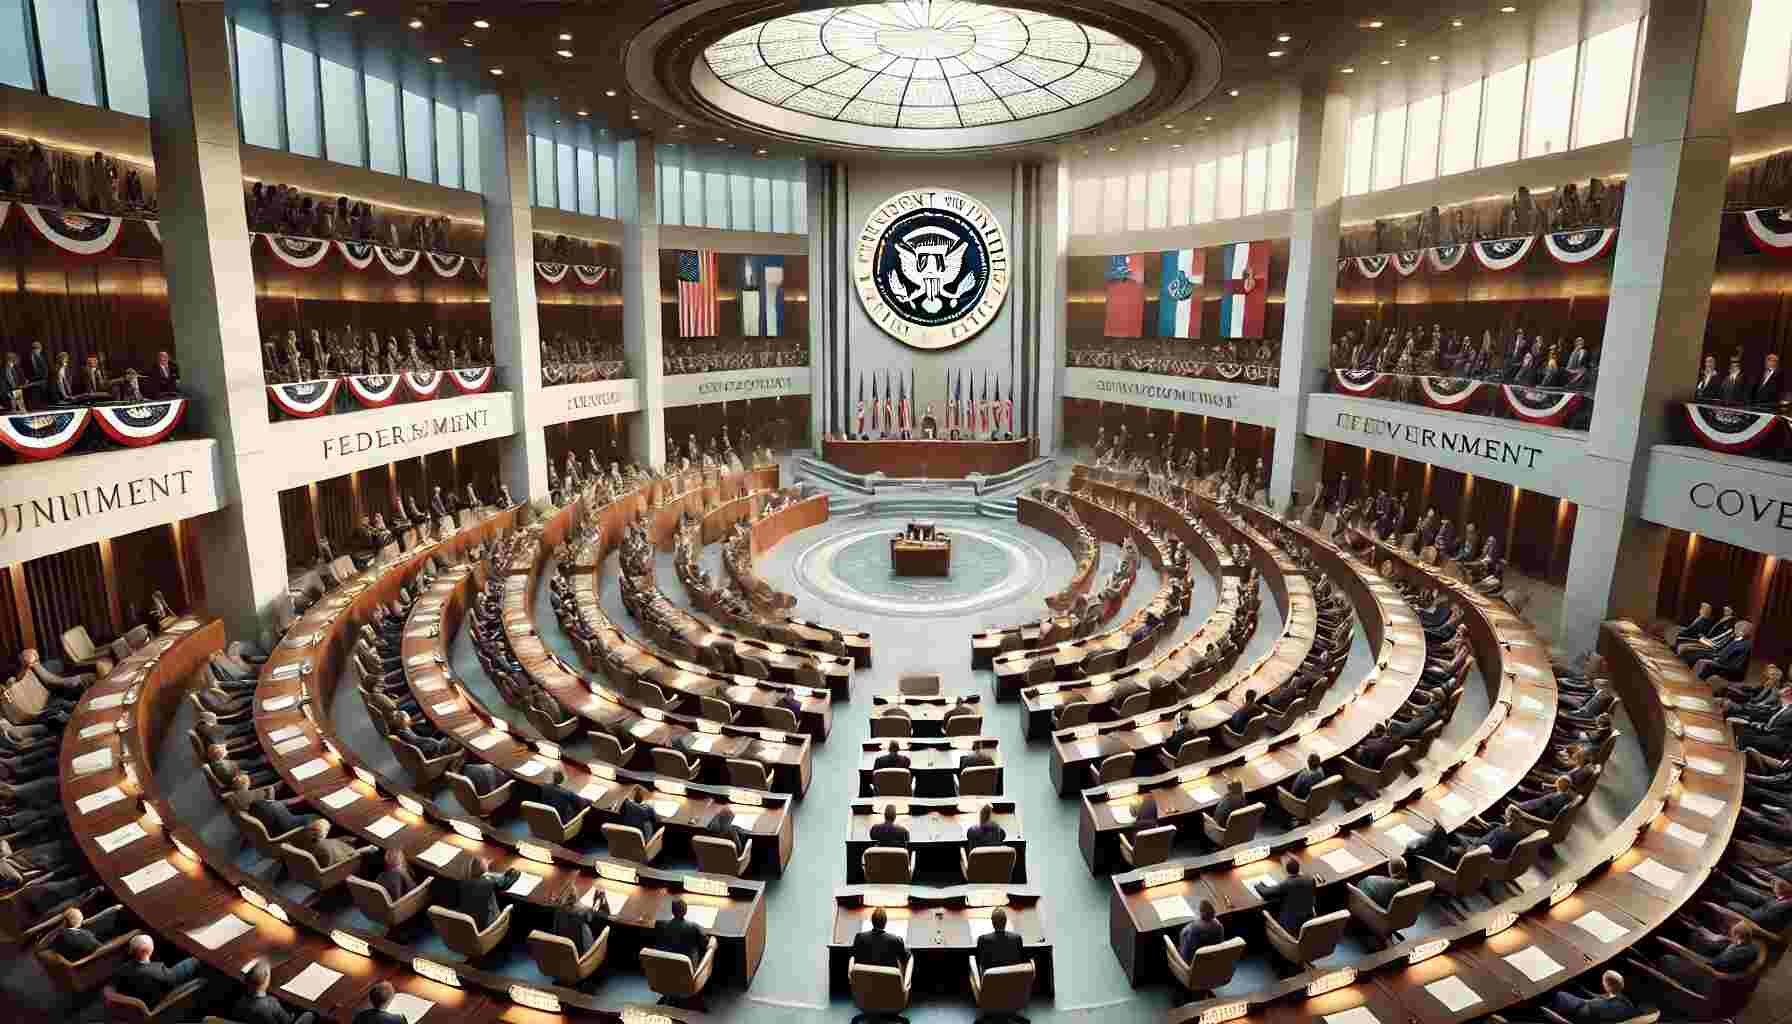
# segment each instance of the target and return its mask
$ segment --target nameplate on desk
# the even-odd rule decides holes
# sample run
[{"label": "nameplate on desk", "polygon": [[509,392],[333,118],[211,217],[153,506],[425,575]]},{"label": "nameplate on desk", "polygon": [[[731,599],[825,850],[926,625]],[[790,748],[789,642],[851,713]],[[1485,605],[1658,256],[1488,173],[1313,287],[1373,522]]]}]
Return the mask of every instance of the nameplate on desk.
[{"label": "nameplate on desk", "polygon": [[276,744],[273,748],[275,753],[283,756],[307,748],[312,744],[310,738],[305,736],[299,736]]},{"label": "nameplate on desk", "polygon": [[203,927],[186,932],[195,943],[207,949],[218,949],[253,929],[250,923],[233,914],[227,914]]},{"label": "nameplate on desk", "polygon": [[112,786],[78,799],[76,803],[77,810],[84,815],[112,804],[125,798],[125,793],[118,786]]},{"label": "nameplate on desk", "polygon": [[276,712],[293,707],[297,702],[297,698],[290,695],[267,700],[262,703],[262,710],[268,712]]},{"label": "nameplate on desk", "polygon": [[328,761],[320,757],[306,762],[292,769],[292,774],[295,779],[302,781],[318,775],[328,768]]},{"label": "nameplate on desk", "polygon": [[782,744],[762,741],[759,753],[762,759],[775,759],[783,757],[787,752],[787,747]]},{"label": "nameplate on desk", "polygon": [[1425,990],[1451,1013],[1458,1013],[1470,1006],[1479,1004],[1482,1000],[1479,995],[1456,975],[1449,975],[1425,985]]},{"label": "nameplate on desk", "polygon": [[113,750],[109,746],[74,757],[70,763],[71,770],[77,775],[85,775],[109,769],[114,763]]},{"label": "nameplate on desk", "polygon": [[320,802],[327,807],[334,810],[339,810],[355,802],[361,798],[361,794],[352,787],[346,786],[323,797]]},{"label": "nameplate on desk", "polygon": [[1134,819],[1134,810],[1129,804],[1121,803],[1108,803],[1108,810],[1114,821],[1118,824],[1130,824]]},{"label": "nameplate on desk", "polygon": [[92,710],[107,710],[121,706],[125,702],[126,696],[124,690],[101,697],[95,698],[88,703],[87,707]]},{"label": "nameplate on desk", "polygon": [[304,970],[281,986],[282,990],[308,1002],[315,1002],[344,975],[321,964],[311,962]]},{"label": "nameplate on desk", "polygon": [[421,860],[438,868],[443,867],[452,862],[462,852],[460,847],[444,841],[438,841],[416,856]]},{"label": "nameplate on desk", "polygon": [[1599,911],[1591,911],[1572,922],[1575,926],[1593,936],[1603,943],[1609,944],[1628,934],[1629,930]]},{"label": "nameplate on desk", "polygon": [[369,833],[380,839],[387,839],[404,828],[404,823],[390,815],[386,815],[366,827]]},{"label": "nameplate on desk", "polygon": [[103,722],[84,727],[78,734],[79,739],[88,739],[113,732],[115,728],[113,722]]},{"label": "nameplate on desk", "polygon": [[1719,730],[1697,726],[1689,726],[1684,729],[1686,736],[1701,742],[1711,744],[1721,744],[1725,742],[1724,734]]},{"label": "nameplate on desk", "polygon": [[444,688],[445,684],[443,680],[439,678],[434,677],[426,679],[420,680],[414,683],[414,688],[421,693],[433,693]]},{"label": "nameplate on desk", "polygon": [[1722,762],[1709,758],[1688,756],[1685,763],[1688,768],[1705,775],[1720,775],[1725,773],[1726,767]]},{"label": "nameplate on desk", "polygon": [[432,706],[431,710],[437,714],[449,714],[453,713],[459,709],[459,705],[458,701],[453,699],[440,702]]},{"label": "nameplate on desk", "polygon": [[1209,785],[1203,782],[1197,782],[1183,786],[1190,797],[1198,803],[1216,802],[1219,798],[1218,792]]},{"label": "nameplate on desk", "polygon": [[302,662],[290,662],[276,668],[269,672],[269,680],[282,681],[293,679],[302,673],[303,666]]},{"label": "nameplate on desk", "polygon": [[153,862],[123,876],[121,880],[133,894],[141,893],[178,875],[179,871],[170,860],[162,859]]}]

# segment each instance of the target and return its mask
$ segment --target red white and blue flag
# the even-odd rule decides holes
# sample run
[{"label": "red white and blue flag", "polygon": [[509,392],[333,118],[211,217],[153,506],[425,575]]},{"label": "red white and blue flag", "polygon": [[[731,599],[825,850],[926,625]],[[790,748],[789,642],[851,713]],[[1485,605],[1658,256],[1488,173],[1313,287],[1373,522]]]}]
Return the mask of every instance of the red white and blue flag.
[{"label": "red white and blue flag", "polygon": [[677,255],[677,299],[680,337],[715,337],[718,332],[717,262],[715,252],[708,250],[678,250]]},{"label": "red white and blue flag", "polygon": [[1161,270],[1158,309],[1158,337],[1187,339],[1200,337],[1200,308],[1206,250],[1196,249],[1162,251],[1159,255]]},{"label": "red white and blue flag", "polygon": [[1268,288],[1270,244],[1267,240],[1222,245],[1220,263],[1225,289],[1221,302],[1220,335],[1225,338],[1260,338],[1264,335]]},{"label": "red white and blue flag", "polygon": [[1104,334],[1110,337],[1141,337],[1143,329],[1145,255],[1140,254],[1109,256],[1105,275],[1106,295]]}]

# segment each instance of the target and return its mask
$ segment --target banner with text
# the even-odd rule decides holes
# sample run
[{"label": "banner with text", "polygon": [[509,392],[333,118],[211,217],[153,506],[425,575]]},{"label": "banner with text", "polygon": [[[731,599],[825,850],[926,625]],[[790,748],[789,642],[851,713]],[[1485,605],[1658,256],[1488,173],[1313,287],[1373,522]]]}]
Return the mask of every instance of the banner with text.
[{"label": "banner with text", "polygon": [[514,433],[514,397],[508,393],[484,393],[316,418],[274,423],[269,430],[270,445],[253,477],[246,475],[245,484],[283,489]]},{"label": "banner with text", "polygon": [[615,414],[638,412],[642,408],[641,383],[638,379],[629,378],[549,386],[537,392],[534,402],[539,408],[532,411],[540,425],[545,426]]},{"label": "banner with text", "polygon": [[1650,451],[1641,515],[1647,520],[1781,558],[1792,557],[1792,465],[1714,452],[1686,446],[1660,445]]},{"label": "banner with text", "polygon": [[152,460],[139,451],[115,450],[0,468],[0,565],[21,562],[120,535],[212,512],[220,508],[218,443],[213,439],[170,441],[157,446]]},{"label": "banner with text", "polygon": [[665,407],[674,407],[765,398],[807,395],[811,394],[811,369],[806,366],[795,366],[689,374],[666,375],[663,379]]},{"label": "banner with text", "polygon": [[1063,397],[1089,399],[1210,416],[1247,424],[1274,427],[1277,422],[1278,392],[1273,388],[1223,381],[1081,367],[1068,367],[1064,371]]}]

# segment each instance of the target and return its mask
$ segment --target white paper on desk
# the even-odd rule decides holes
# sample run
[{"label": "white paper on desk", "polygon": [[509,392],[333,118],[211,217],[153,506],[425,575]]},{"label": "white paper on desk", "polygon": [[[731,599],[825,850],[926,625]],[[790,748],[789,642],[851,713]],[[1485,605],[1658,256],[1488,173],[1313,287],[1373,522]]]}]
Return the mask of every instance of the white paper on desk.
[{"label": "white paper on desk", "polygon": [[609,790],[607,785],[593,781],[588,783],[577,793],[583,800],[594,802],[602,797]]},{"label": "white paper on desk", "polygon": [[1437,800],[1439,808],[1452,815],[1458,815],[1467,816],[1472,810],[1472,804],[1458,792],[1450,791]]},{"label": "white paper on desk", "polygon": [[409,993],[399,992],[392,997],[385,1008],[387,1012],[401,1016],[410,1024],[416,1024],[437,1004]]},{"label": "white paper on desk", "polygon": [[677,814],[682,804],[676,800],[659,800],[651,802],[651,806],[659,817],[668,818]]},{"label": "white paper on desk", "polygon": [[361,798],[361,794],[351,786],[344,787],[323,797],[321,801],[324,805],[334,810],[339,810],[353,803]]},{"label": "white paper on desk", "polygon": [[418,855],[419,859],[439,868],[444,867],[451,862],[460,854],[461,850],[458,846],[444,841],[438,841]]},{"label": "white paper on desk", "polygon": [[1382,1024],[1375,1014],[1366,1007],[1360,1006],[1337,1013],[1324,1015],[1322,1019],[1327,1024]]},{"label": "white paper on desk", "polygon": [[1537,946],[1528,946],[1503,958],[1508,964],[1526,976],[1531,982],[1537,982],[1554,975],[1562,970],[1562,966]]},{"label": "white paper on desk", "polygon": [[1685,759],[1687,767],[1702,774],[1711,775],[1723,775],[1726,770],[1724,763],[1711,758],[1692,756]]},{"label": "white paper on desk", "polygon": [[87,814],[123,799],[125,795],[119,787],[112,786],[83,797],[76,801],[77,810],[83,814]]},{"label": "white paper on desk", "polygon": [[1669,822],[1664,829],[1665,834],[1689,845],[1696,847],[1703,847],[1707,842],[1708,834],[1690,828],[1678,822]]},{"label": "white paper on desk", "polygon": [[994,929],[993,922],[986,916],[968,918],[968,922],[971,940],[975,942],[984,935],[991,933]]},{"label": "white paper on desk", "polygon": [[77,775],[84,775],[108,769],[113,765],[113,751],[109,746],[74,757],[70,763],[71,770]]},{"label": "white paper on desk", "polygon": [[760,756],[762,760],[768,760],[780,758],[786,753],[786,746],[780,743],[762,742]]},{"label": "white paper on desk", "polygon": [[1679,806],[1703,817],[1714,818],[1723,811],[1726,805],[1724,801],[1704,794],[1696,793],[1683,793],[1679,800]]},{"label": "white paper on desk", "polygon": [[301,999],[314,1002],[338,980],[342,977],[342,974],[318,963],[311,963],[305,969],[282,986],[282,990],[290,993]]},{"label": "white paper on desk", "polygon": [[718,914],[718,909],[715,905],[703,904],[688,904],[687,909],[687,919],[706,929],[713,928]]},{"label": "white paper on desk", "polygon": [[[885,931],[906,941],[908,926],[910,918],[891,918],[886,921]],[[861,932],[867,932],[871,930],[871,923],[868,918],[862,923]]]},{"label": "white paper on desk", "polygon": [[1074,756],[1080,759],[1092,758],[1100,755],[1103,749],[1103,745],[1099,739],[1092,738],[1078,741],[1072,745]]},{"label": "white paper on desk", "polygon": [[121,706],[125,698],[125,691],[119,692],[96,698],[89,702],[87,706],[93,710],[105,710]]},{"label": "white paper on desk", "polygon": [[1200,804],[1219,800],[1219,793],[1209,785],[1202,783],[1195,783],[1184,786],[1191,798]]},{"label": "white paper on desk", "polygon": [[1457,1013],[1466,1008],[1481,1002],[1480,996],[1457,976],[1451,975],[1439,979],[1425,986],[1426,991],[1451,1013]]},{"label": "white paper on desk", "polygon": [[291,679],[299,675],[303,667],[302,662],[290,662],[271,670],[268,674],[270,680],[282,681]]},{"label": "white paper on desk", "polygon": [[1502,782],[1505,776],[1503,771],[1495,765],[1487,762],[1481,762],[1475,765],[1473,771],[1476,776],[1484,781],[1496,786]]},{"label": "white paper on desk", "polygon": [[297,725],[290,725],[269,733],[268,740],[274,743],[281,743],[303,734],[303,728]]},{"label": "white paper on desk", "polygon": [[114,728],[113,722],[103,722],[84,727],[78,734],[78,738],[83,740],[92,738],[96,736],[112,732]]},{"label": "white paper on desk", "polygon": [[178,869],[167,858],[153,862],[123,876],[122,880],[132,893],[140,893],[172,878],[179,874]]},{"label": "white paper on desk", "polygon": [[469,741],[469,745],[478,750],[488,750],[501,741],[503,735],[494,730],[484,732]]},{"label": "white paper on desk", "polygon": [[507,892],[518,897],[527,897],[538,887],[542,880],[541,876],[523,870],[515,883],[508,888]]},{"label": "white paper on desk", "polygon": [[1154,912],[1160,921],[1166,923],[1184,918],[1194,917],[1194,912],[1185,896],[1176,895],[1152,900],[1151,905]]},{"label": "white paper on desk", "polygon": [[735,814],[733,818],[733,824],[745,830],[751,830],[761,816],[761,812],[741,812]]},{"label": "white paper on desk", "polygon": [[418,667],[425,666],[431,663],[434,654],[426,652],[409,656],[406,660],[407,665]]},{"label": "white paper on desk", "polygon": [[368,832],[380,839],[388,839],[404,828],[404,823],[390,815],[386,815],[366,827]]},{"label": "white paper on desk", "polygon": [[1320,859],[1326,866],[1339,875],[1345,875],[1361,866],[1363,862],[1358,858],[1346,847],[1341,847],[1324,855]]},{"label": "white paper on desk", "polygon": [[1627,934],[1629,930],[1597,910],[1586,913],[1574,921],[1574,925],[1603,942],[1609,944]]},{"label": "white paper on desk", "polygon": [[112,831],[96,837],[96,842],[104,852],[111,853],[143,837],[147,834],[138,823],[134,821]]},{"label": "white paper on desk", "polygon": [[1123,824],[1130,824],[1134,819],[1134,810],[1129,804],[1112,802],[1107,805],[1111,814],[1116,823]]},{"label": "white paper on desk", "polygon": [[214,950],[220,948],[253,929],[252,924],[233,914],[227,914],[210,924],[187,933],[191,939],[205,948]]},{"label": "white paper on desk", "polygon": [[459,704],[457,700],[451,699],[445,701],[439,702],[432,706],[431,710],[438,714],[451,714],[458,710]]},{"label": "white paper on desk", "polygon": [[657,723],[647,719],[642,719],[633,724],[628,731],[638,738],[644,738],[653,734],[658,727]]},{"label": "white paper on desk", "polygon": [[1525,695],[1520,697],[1518,704],[1519,710],[1531,712],[1540,712],[1544,710],[1545,706],[1543,702],[1534,696]]},{"label": "white paper on desk", "polygon": [[1673,892],[1683,879],[1685,873],[1661,863],[1653,858],[1648,858],[1631,868],[1631,873],[1654,887],[1667,892]]},{"label": "white paper on desk", "polygon": [[1279,883],[1279,878],[1272,872],[1263,872],[1250,878],[1245,881],[1247,888],[1260,897],[1264,897],[1264,890]]},{"label": "white paper on desk", "polygon": [[1724,740],[1724,734],[1718,730],[1700,726],[1689,726],[1684,729],[1686,735],[1698,741],[1713,744],[1722,744]]},{"label": "white paper on desk", "polygon": [[518,765],[515,770],[518,774],[528,778],[532,778],[543,773],[546,769],[546,765],[541,761],[531,758]]},{"label": "white paper on desk", "polygon": [[1420,834],[1404,822],[1400,822],[1387,829],[1383,830],[1383,833],[1403,846],[1409,845],[1414,841],[1420,838]]},{"label": "white paper on desk", "polygon": [[322,757],[318,757],[304,763],[292,769],[292,774],[295,779],[302,781],[315,776],[326,770],[329,766],[328,762]]},{"label": "white paper on desk", "polygon": [[1708,699],[1686,696],[1682,696],[1673,701],[1674,706],[1687,710],[1702,711],[1709,711],[1712,706]]},{"label": "white paper on desk", "polygon": [[262,710],[268,712],[274,712],[293,707],[297,702],[297,697],[288,695],[264,701],[262,705]]},{"label": "white paper on desk", "polygon": [[689,745],[691,749],[706,753],[710,751],[717,739],[714,735],[708,734],[702,734],[693,737]]},{"label": "white paper on desk", "polygon": [[432,678],[425,680],[420,680],[414,684],[414,689],[420,692],[427,693],[431,693],[443,689],[445,684],[440,678]]},{"label": "white paper on desk", "polygon": [[285,755],[307,748],[312,744],[308,736],[300,736],[276,744],[273,749],[276,754]]}]

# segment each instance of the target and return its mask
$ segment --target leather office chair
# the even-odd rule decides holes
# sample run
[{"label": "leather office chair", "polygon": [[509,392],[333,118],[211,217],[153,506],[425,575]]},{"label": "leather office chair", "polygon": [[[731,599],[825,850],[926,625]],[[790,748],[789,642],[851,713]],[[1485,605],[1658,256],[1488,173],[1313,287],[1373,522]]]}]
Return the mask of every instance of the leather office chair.
[{"label": "leather office chair", "polygon": [[683,781],[694,781],[701,771],[701,762],[690,758],[682,752],[667,747],[654,747],[650,753],[654,772],[665,777]]},{"label": "leather office chair", "polygon": [[1404,941],[1401,931],[1414,925],[1420,913],[1436,888],[1435,882],[1423,881],[1415,884],[1409,884],[1396,893],[1387,909],[1381,908],[1353,883],[1346,886],[1347,909],[1356,920],[1380,939],[1382,943]]},{"label": "leather office chair", "polygon": [[913,724],[910,718],[904,715],[876,714],[870,720],[872,738],[910,738],[913,734]]},{"label": "leather office chair", "polygon": [[1266,811],[1265,805],[1259,802],[1246,805],[1233,812],[1223,826],[1214,819],[1210,813],[1204,811],[1201,816],[1202,827],[1205,835],[1219,850],[1249,842],[1255,836]]},{"label": "leather office chair", "polygon": [[1028,1024],[1028,1019],[1020,1013],[1030,1000],[1036,979],[1036,965],[1030,961],[987,970],[979,969],[975,955],[968,957],[970,964],[970,980],[974,1003],[980,1012],[974,1024]]},{"label": "leather office chair", "polygon": [[1129,778],[1133,772],[1135,756],[1132,752],[1123,752],[1108,756],[1092,767],[1093,787]]},{"label": "leather office chair", "polygon": [[[1657,1024],[1662,1016],[1659,1009],[1645,1011],[1617,1024]],[[1538,1004],[1537,1009],[1542,1019],[1550,1024],[1573,1024],[1568,1018],[1558,1013],[1545,1004]]]},{"label": "leather office chair", "polygon": [[1024,670],[1023,679],[1024,684],[1029,686],[1049,683],[1053,681],[1056,669],[1053,659],[1048,656],[1041,656],[1033,659]]},{"label": "leather office chair", "polygon": [[[62,632],[63,652],[71,669],[78,672],[96,672],[103,675],[111,669],[109,653],[95,644],[84,624],[77,624]],[[102,661],[107,662],[104,668],[100,667]]]},{"label": "leather office chair", "polygon": [[1203,735],[1189,738],[1177,749],[1174,759],[1175,766],[1180,767],[1205,759],[1209,754],[1211,747],[1211,737]]},{"label": "leather office chair", "polygon": [[764,727],[788,733],[798,733],[800,723],[797,715],[788,709],[779,707],[762,708],[760,714]]},{"label": "leather office chair", "polygon": [[1540,828],[1530,833],[1516,845],[1508,857],[1504,860],[1490,857],[1488,861],[1486,882],[1493,885],[1508,884],[1515,889],[1520,889],[1516,881],[1536,864],[1544,847],[1549,841],[1549,832]]},{"label": "leather office chair", "polygon": [[960,861],[962,876],[967,884],[1006,884],[1011,883],[1019,852],[1013,846],[982,847],[974,850],[960,850]]},{"label": "leather office chair", "polygon": [[603,828],[607,843],[609,856],[642,864],[651,864],[662,851],[666,830],[663,825],[657,829],[651,838],[645,837],[640,829],[615,823],[604,823]]},{"label": "leather office chair", "polygon": [[397,760],[418,787],[427,788],[451,772],[458,772],[464,763],[465,751],[460,749],[452,749],[432,758],[424,755],[420,749],[408,743],[394,739],[389,741]]},{"label": "leather office chair", "polygon": [[462,807],[470,813],[481,818],[489,818],[505,807],[515,794],[514,780],[506,779],[488,794],[480,796],[468,778],[456,771],[450,771],[445,774],[450,790]]},{"label": "leather office chair", "polygon": [[1059,730],[1090,724],[1091,706],[1086,700],[1077,699],[1065,704],[1056,711],[1053,729]]},{"label": "leather office chair", "polygon": [[734,844],[731,840],[714,836],[694,835],[691,840],[700,872],[737,876],[745,876],[752,857],[752,848],[750,843],[737,853]]},{"label": "leather office chair", "polygon": [[1233,975],[1238,961],[1247,948],[1244,938],[1234,937],[1212,945],[1195,948],[1192,961],[1184,961],[1179,953],[1174,930],[1163,935],[1166,952],[1166,963],[1173,978],[1196,999],[1210,998],[1214,990],[1228,983]]},{"label": "leather office chair", "polygon": [[914,777],[908,769],[900,768],[886,768],[873,770],[873,794],[880,796],[914,796]]},{"label": "leather office chair", "polygon": [[768,665],[761,658],[745,653],[737,653],[736,658],[740,667],[740,674],[757,679],[770,680],[771,674]]},{"label": "leather office chair", "polygon": [[382,923],[390,931],[409,922],[427,906],[434,877],[426,877],[410,891],[396,900],[392,900],[382,885],[351,875],[346,881],[354,903],[363,915],[376,922]]},{"label": "leather office chair", "polygon": [[1402,745],[1389,753],[1379,769],[1370,769],[1344,755],[1337,760],[1339,771],[1350,784],[1372,794],[1379,794],[1393,784],[1403,772],[1411,751],[1410,746]]},{"label": "leather office chair", "polygon": [[1123,649],[1105,649],[1087,657],[1082,663],[1082,675],[1091,676],[1112,672],[1120,667],[1122,658],[1127,652]]},{"label": "leather office chair", "polygon": [[617,767],[626,767],[638,749],[638,744],[631,742],[625,747],[610,733],[593,730],[588,737],[594,756],[599,760]]},{"label": "leather office chair", "polygon": [[640,949],[640,962],[651,990],[659,994],[671,1005],[698,1010],[704,1010],[701,994],[713,974],[718,943],[712,935],[701,958],[695,965],[688,956],[648,947]]},{"label": "leather office chair", "polygon": [[981,735],[983,727],[983,719],[981,715],[957,715],[944,720],[943,735],[947,737],[960,737]]},{"label": "leather office chair", "polygon": [[1260,713],[1252,716],[1248,719],[1246,727],[1242,732],[1233,730],[1229,723],[1222,724],[1218,732],[1222,745],[1229,750],[1236,750],[1249,745],[1262,737],[1267,723],[1267,716]]},{"label": "leather office chair", "polygon": [[1122,702],[1117,709],[1116,714],[1119,719],[1126,719],[1144,713],[1150,709],[1150,693],[1135,693]]},{"label": "leather office chair", "polygon": [[605,962],[611,931],[610,927],[605,926],[587,950],[579,951],[571,940],[563,936],[540,930],[532,930],[527,937],[533,958],[541,972],[563,986],[575,987],[596,971]]},{"label": "leather office chair", "polygon": [[550,716],[533,706],[525,706],[524,713],[526,720],[543,738],[558,743],[577,733],[582,726],[582,720],[574,714],[559,722],[553,721]]},{"label": "leather office chair", "polygon": [[1341,910],[1316,916],[1303,923],[1298,936],[1290,935],[1269,912],[1263,912],[1265,937],[1284,959],[1304,970],[1310,968],[1314,962],[1331,954],[1342,937],[1351,916],[1348,910]]},{"label": "leather office chair", "polygon": [[854,1001],[862,1012],[852,1018],[853,1024],[907,1024],[907,1018],[900,1016],[899,1011],[907,1008],[911,995],[914,960],[912,954],[902,968],[856,964],[856,960],[848,959],[848,975]]},{"label": "leather office chair", "polygon": [[1284,786],[1278,785],[1276,789],[1277,801],[1282,810],[1298,824],[1312,821],[1327,810],[1343,786],[1343,776],[1334,774],[1328,776],[1312,788],[1305,799],[1297,798]]},{"label": "leather office chair", "polygon": [[726,771],[729,785],[737,787],[764,791],[771,789],[770,771],[763,763],[750,760],[730,758],[726,762]]},{"label": "leather office chair", "polygon": [[898,682],[899,693],[906,696],[936,696],[940,693],[941,679],[937,674],[912,673],[900,675]]},{"label": "leather office chair", "polygon": [[150,1007],[139,999],[119,993],[109,984],[102,990],[106,1018],[115,1024],[154,1024],[184,1020],[192,1015],[188,1012],[207,983],[207,978],[200,977],[191,980],[169,992],[156,1006]]},{"label": "leather office chair", "polygon": [[[128,944],[131,938],[142,933],[140,929],[127,929],[101,945],[93,953],[74,961],[67,960],[61,953],[41,945],[35,948],[34,955],[52,982],[61,990],[72,993],[83,993],[106,982],[128,958]],[[114,905],[87,918],[86,927],[95,931],[109,930],[127,913],[122,906]],[[61,929],[59,919],[44,934]]]},{"label": "leather office chair", "polygon": [[1419,856],[1414,858],[1420,878],[1436,883],[1438,891],[1450,899],[1458,901],[1477,891],[1485,882],[1492,853],[1489,847],[1482,845],[1465,852],[1453,870],[1427,857]]},{"label": "leather office chair", "polygon": [[1548,849],[1564,841],[1583,810],[1586,798],[1578,795],[1553,821],[1542,819],[1518,809],[1518,824],[1534,829],[1541,829],[1547,832],[1548,837],[1543,846]]},{"label": "leather office chair", "polygon": [[592,811],[592,807],[588,804],[581,808],[569,821],[563,820],[554,808],[540,802],[525,800],[520,805],[521,814],[531,833],[538,838],[560,845],[567,845],[579,836]]},{"label": "leather office chair", "polygon": [[1177,831],[1175,825],[1163,825],[1137,833],[1136,840],[1125,832],[1120,835],[1119,842],[1121,857],[1132,868],[1141,868],[1159,863],[1169,858]]},{"label": "leather office chair", "polygon": [[733,724],[737,718],[737,712],[727,701],[711,696],[701,696],[699,700],[699,717],[706,720],[724,724]]},{"label": "leather office chair", "polygon": [[997,766],[975,766],[963,769],[955,776],[956,796],[1000,796],[1001,786],[1001,769]]},{"label": "leather office chair", "polygon": [[862,853],[861,862],[865,883],[870,884],[908,883],[912,880],[916,857],[912,851],[898,847],[871,846]]},{"label": "leather office chair", "polygon": [[327,867],[320,864],[311,852],[288,843],[281,843],[279,847],[282,862],[286,868],[289,878],[322,893],[339,886],[356,871],[365,855],[376,851],[377,847],[365,846],[356,849],[355,854]]},{"label": "leather office chair", "polygon": [[507,935],[512,921],[512,904],[505,904],[483,931],[476,926],[472,917],[460,911],[440,906],[429,906],[428,912],[438,934],[447,946],[470,963],[481,959],[500,945]]},{"label": "leather office chair", "polygon": [[271,835],[261,820],[245,812],[236,812],[234,816],[240,835],[263,857],[278,864],[282,863],[281,846],[296,837],[302,831],[303,826],[297,826],[278,836]]}]

